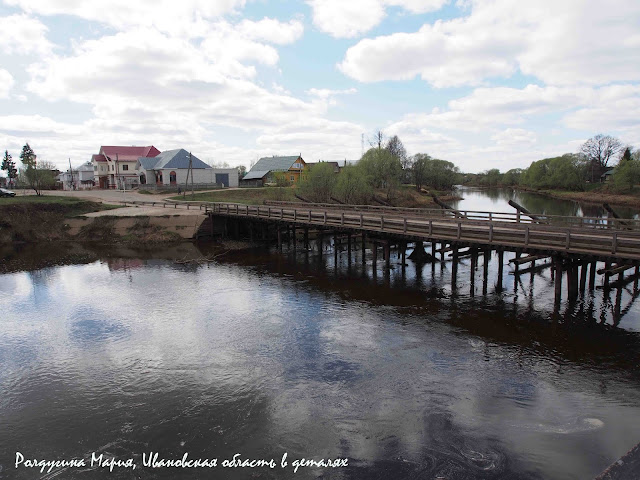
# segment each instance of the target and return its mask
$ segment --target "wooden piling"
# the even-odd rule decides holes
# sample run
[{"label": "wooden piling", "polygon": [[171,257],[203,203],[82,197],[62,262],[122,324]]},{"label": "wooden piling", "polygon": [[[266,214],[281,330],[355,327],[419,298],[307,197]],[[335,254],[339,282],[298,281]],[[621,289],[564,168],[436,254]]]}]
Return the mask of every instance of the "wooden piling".
[{"label": "wooden piling", "polygon": [[502,249],[498,250],[498,268],[497,289],[500,293],[501,292],[503,288],[503,278],[504,256],[504,252]]},{"label": "wooden piling", "polygon": [[555,281],[554,288],[554,303],[557,307],[561,303],[562,289],[562,260],[558,257],[554,257],[554,262],[555,278],[554,283]]},{"label": "wooden piling", "polygon": [[309,248],[309,229],[308,227],[304,227],[304,232],[303,239],[304,243],[304,247],[307,251]]},{"label": "wooden piling", "polygon": [[491,250],[490,250],[484,254],[483,259],[483,295],[486,295],[488,290],[488,268],[489,260],[491,256]]},{"label": "wooden piling", "polygon": [[588,287],[590,291],[595,289],[595,279],[597,266],[597,262],[593,260],[590,264],[589,269],[589,283]]},{"label": "wooden piling", "polygon": [[584,295],[586,286],[587,272],[588,262],[585,260],[580,263],[580,284],[579,288],[581,296],[582,295]]},{"label": "wooden piling", "polygon": [[567,279],[567,287],[568,299],[573,302],[578,296],[578,274],[577,263],[571,260],[566,269]]},{"label": "wooden piling", "polygon": [[365,232],[362,232],[361,247],[361,252],[362,260],[361,258],[362,263],[366,263],[366,236]]},{"label": "wooden piling", "polygon": [[282,234],[281,229],[278,225],[277,227],[277,240],[278,250],[281,251],[282,251]]}]

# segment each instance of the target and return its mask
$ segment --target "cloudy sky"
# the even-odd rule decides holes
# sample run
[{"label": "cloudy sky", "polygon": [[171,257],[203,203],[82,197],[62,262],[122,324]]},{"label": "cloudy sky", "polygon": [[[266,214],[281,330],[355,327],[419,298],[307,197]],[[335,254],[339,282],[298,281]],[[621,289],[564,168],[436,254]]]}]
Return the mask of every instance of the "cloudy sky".
[{"label": "cloudy sky", "polygon": [[103,145],[154,145],[161,150],[184,147],[205,161],[248,166],[260,156],[301,154],[308,161],[360,158],[362,133],[366,147],[376,128],[401,138],[409,154],[424,153],[454,162],[465,172],[522,167],[539,158],[577,151],[583,141],[597,133],[610,134],[640,148],[640,2],[633,0],[315,0],[300,1],[268,0],[0,0],[0,147],[17,158],[24,143],[28,141],[39,157],[63,166],[83,163]]}]

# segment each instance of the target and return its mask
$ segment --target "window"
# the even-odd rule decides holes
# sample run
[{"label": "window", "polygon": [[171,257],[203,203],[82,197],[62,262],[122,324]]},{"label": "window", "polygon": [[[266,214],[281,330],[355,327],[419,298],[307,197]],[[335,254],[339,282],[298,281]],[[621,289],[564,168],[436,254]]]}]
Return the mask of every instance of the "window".
[{"label": "window", "polygon": [[114,168],[114,165],[111,165],[111,169],[113,172]]},{"label": "window", "polygon": [[171,171],[170,174],[170,183],[171,185],[175,185],[176,183],[177,176],[175,171]]},{"label": "window", "polygon": [[94,171],[97,171],[98,170],[98,166],[96,165],[93,166]]},{"label": "window", "polygon": [[124,171],[128,171],[129,165],[126,164],[122,166],[122,170]]},{"label": "window", "polygon": [[295,180],[295,176],[293,175],[290,176],[290,181],[294,182]]}]

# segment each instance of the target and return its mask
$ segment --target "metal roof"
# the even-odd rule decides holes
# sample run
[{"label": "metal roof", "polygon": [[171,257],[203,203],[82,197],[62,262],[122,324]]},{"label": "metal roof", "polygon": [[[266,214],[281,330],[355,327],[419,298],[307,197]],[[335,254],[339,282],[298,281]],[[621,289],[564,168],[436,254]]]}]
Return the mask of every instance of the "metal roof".
[{"label": "metal roof", "polygon": [[256,171],[252,169],[250,172],[245,175],[242,179],[243,180],[261,179],[262,178],[269,173],[269,170],[264,170]]},{"label": "metal roof", "polygon": [[154,157],[161,152],[153,146],[101,146],[99,153],[113,160],[117,158],[121,161],[126,160],[130,161],[139,159],[137,157]]},{"label": "metal roof", "polygon": [[282,156],[264,157],[260,158],[247,174],[243,178],[243,180],[259,179],[262,178],[271,171],[288,171],[295,162],[302,157],[298,156]]},{"label": "metal roof", "polygon": [[[156,156],[151,158],[141,157],[137,159],[145,170],[176,169],[189,169],[189,152],[183,149],[176,149],[163,152]],[[210,169],[211,167],[199,159],[194,155],[192,155],[192,169]]]}]

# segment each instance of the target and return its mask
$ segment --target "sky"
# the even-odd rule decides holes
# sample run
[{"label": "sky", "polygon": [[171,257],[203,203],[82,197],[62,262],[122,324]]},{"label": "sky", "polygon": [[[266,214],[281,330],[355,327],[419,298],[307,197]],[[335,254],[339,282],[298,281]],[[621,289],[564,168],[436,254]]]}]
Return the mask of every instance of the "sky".
[{"label": "sky", "polygon": [[527,167],[534,160],[578,151],[582,142],[598,133],[614,135],[628,145],[640,148],[640,3],[636,0],[367,0],[91,0],[0,0],[0,151],[8,150],[18,164],[21,147],[28,142],[40,159],[50,161],[62,169],[86,162],[103,145],[153,145],[162,151],[182,147],[208,163],[251,166],[261,156],[301,154],[305,161],[358,159],[378,129],[388,137],[398,135],[409,155],[423,153],[453,162],[464,172]]}]

